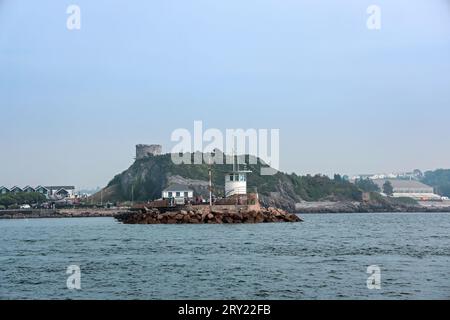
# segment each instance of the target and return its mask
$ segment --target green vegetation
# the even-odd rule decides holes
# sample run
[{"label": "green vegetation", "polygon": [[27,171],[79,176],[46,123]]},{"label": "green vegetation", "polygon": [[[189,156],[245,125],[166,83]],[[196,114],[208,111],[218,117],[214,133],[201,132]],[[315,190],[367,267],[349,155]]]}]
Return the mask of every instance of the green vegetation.
[{"label": "green vegetation", "polygon": [[421,181],[426,184],[434,187],[436,193],[445,196],[450,197],[450,169],[439,169],[434,171],[427,171]]},{"label": "green vegetation", "polygon": [[0,196],[0,206],[1,206],[5,208],[12,208],[10,209],[16,208],[20,205],[27,204],[31,205],[32,204],[38,204],[46,201],[46,197],[43,195],[39,193],[33,192],[29,193],[11,193],[5,194]]},{"label": "green vegetation", "polygon": [[417,205],[418,203],[415,199],[407,197],[399,197],[397,198],[391,198],[391,200],[394,204],[405,205]]},{"label": "green vegetation", "polygon": [[374,183],[371,179],[365,178],[367,179],[361,179],[363,178],[360,179],[355,181],[355,185],[360,189],[365,192],[379,192],[381,191],[378,185]]},{"label": "green vegetation", "polygon": [[384,193],[389,196],[392,196],[394,192],[394,189],[391,182],[390,181],[386,181],[383,186],[383,193]]},{"label": "green vegetation", "polygon": [[[206,164],[197,165],[191,164],[185,164],[177,165],[172,162],[170,154],[166,154],[136,161],[128,170],[114,177],[108,185],[108,190],[114,190],[113,196],[108,197],[108,201],[124,201],[128,200],[143,201],[159,198],[163,189],[167,184],[168,176],[179,176],[187,179],[208,181],[208,173],[210,166]],[[241,165],[240,168],[252,171],[248,176],[248,187],[251,191],[256,189],[260,194],[268,196],[272,193],[279,193],[293,201],[316,201],[325,198],[339,200],[361,200],[362,194],[358,187],[337,175],[332,179],[324,175],[306,176],[301,176],[279,172],[274,175],[260,175],[261,168],[265,166],[259,160],[257,164]],[[223,164],[211,164],[214,192],[217,196],[223,196],[224,177],[226,173],[232,170],[232,165]],[[106,190],[103,195],[106,199],[108,193]],[[249,163],[248,155],[245,162]]]}]

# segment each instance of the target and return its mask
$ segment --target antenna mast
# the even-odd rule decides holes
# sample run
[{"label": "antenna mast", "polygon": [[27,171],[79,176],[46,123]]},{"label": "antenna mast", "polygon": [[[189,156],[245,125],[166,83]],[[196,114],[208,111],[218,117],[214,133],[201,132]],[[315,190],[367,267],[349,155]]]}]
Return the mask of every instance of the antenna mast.
[{"label": "antenna mast", "polygon": [[212,205],[212,172],[211,163],[211,159],[209,159],[209,189],[209,203],[211,207]]}]

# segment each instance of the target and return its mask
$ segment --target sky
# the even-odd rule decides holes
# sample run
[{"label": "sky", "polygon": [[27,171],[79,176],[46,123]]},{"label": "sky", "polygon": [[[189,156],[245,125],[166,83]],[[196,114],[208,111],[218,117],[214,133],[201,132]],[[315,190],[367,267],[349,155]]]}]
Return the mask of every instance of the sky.
[{"label": "sky", "polygon": [[[120,0],[44,0],[38,1],[0,0],[0,186],[61,184],[89,188],[106,185],[112,177],[128,168],[134,161],[135,145],[139,143],[162,143],[164,151],[169,152],[175,143],[170,140],[171,134],[178,127],[193,131],[194,121],[201,120],[205,129],[280,129],[280,170],[302,174],[357,174],[450,168],[450,1],[444,0],[319,0],[164,0]],[[81,29],[67,29],[67,6],[77,4],[81,11]],[[369,30],[367,7],[377,4],[381,10],[381,30]]]}]

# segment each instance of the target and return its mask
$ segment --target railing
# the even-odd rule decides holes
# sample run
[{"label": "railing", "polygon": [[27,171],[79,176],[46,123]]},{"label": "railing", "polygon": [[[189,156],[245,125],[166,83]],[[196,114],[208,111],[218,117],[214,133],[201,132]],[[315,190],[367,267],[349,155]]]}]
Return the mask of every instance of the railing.
[{"label": "railing", "polygon": [[246,195],[247,193],[247,188],[245,187],[237,187],[239,188],[235,188],[229,191],[225,194],[225,197],[228,197],[234,195]]}]

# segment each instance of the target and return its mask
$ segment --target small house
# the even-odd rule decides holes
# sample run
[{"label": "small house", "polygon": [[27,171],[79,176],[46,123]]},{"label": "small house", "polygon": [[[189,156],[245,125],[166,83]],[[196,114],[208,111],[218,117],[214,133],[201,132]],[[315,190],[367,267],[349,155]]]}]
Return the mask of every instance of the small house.
[{"label": "small house", "polygon": [[12,193],[19,193],[23,192],[23,189],[19,188],[21,187],[15,186],[9,191]]},{"label": "small house", "polygon": [[29,186],[27,186],[23,189],[23,193],[24,192],[28,193],[35,192],[37,191],[32,187],[28,185]]},{"label": "small house", "polygon": [[49,194],[49,189],[46,189],[48,188],[42,186],[38,186],[37,188],[36,186],[35,192],[37,192],[46,196],[50,195]]},{"label": "small house", "polygon": [[251,172],[246,170],[234,170],[234,171],[226,173],[225,178],[225,197],[230,197],[236,195],[247,195],[247,174]]},{"label": "small house", "polygon": [[181,203],[181,201],[185,202],[194,198],[194,191],[189,186],[180,184],[172,184],[162,191],[162,198],[165,199],[175,199],[176,203]]},{"label": "small house", "polygon": [[48,189],[50,197],[51,196],[57,197],[59,198],[63,197],[66,198],[70,198],[74,197],[75,193],[75,187],[73,186],[47,186],[44,188]]},{"label": "small house", "polygon": [[3,195],[9,193],[10,191],[9,189],[3,186],[1,186],[0,189],[0,195]]}]

